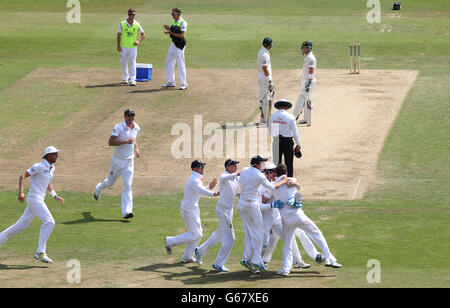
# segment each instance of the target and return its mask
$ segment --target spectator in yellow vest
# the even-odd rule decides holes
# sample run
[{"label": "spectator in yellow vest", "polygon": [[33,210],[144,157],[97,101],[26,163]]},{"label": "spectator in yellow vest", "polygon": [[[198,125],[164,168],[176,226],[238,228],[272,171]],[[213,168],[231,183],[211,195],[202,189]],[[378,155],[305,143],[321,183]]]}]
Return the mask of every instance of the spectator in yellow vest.
[{"label": "spectator in yellow vest", "polygon": [[[146,36],[145,32],[139,23],[135,19],[136,11],[133,9],[128,9],[128,18],[119,24],[117,36],[117,51],[120,52],[121,65],[122,69],[122,80],[123,84],[129,84],[132,86],[136,86],[136,69],[137,47]],[[128,63],[130,67],[128,71]]]}]

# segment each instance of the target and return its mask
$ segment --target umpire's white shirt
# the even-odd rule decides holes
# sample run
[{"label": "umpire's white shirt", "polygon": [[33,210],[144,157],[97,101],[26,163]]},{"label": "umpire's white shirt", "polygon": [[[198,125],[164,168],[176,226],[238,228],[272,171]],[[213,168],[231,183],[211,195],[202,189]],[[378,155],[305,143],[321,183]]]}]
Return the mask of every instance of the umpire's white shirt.
[{"label": "umpire's white shirt", "polygon": [[268,50],[263,46],[258,53],[257,62],[258,60],[258,79],[264,78],[265,76],[262,66],[267,66],[270,77],[272,74],[271,65],[270,54]]},{"label": "umpire's white shirt", "polygon": [[225,208],[232,208],[234,204],[238,192],[239,186],[239,176],[235,173],[230,173],[226,171],[220,175],[219,180],[219,188],[220,196],[217,204],[222,206]]},{"label": "umpire's white shirt", "polygon": [[[118,141],[128,140],[130,137],[136,140],[138,132],[140,131],[140,127],[137,123],[133,122],[133,126],[131,128],[127,126],[125,120],[115,126],[110,136],[116,136]],[[134,158],[134,143],[132,144],[125,144],[115,147],[114,158],[123,159],[127,159]]]},{"label": "umpire's white shirt", "polygon": [[188,179],[185,185],[184,195],[181,204],[181,210],[187,210],[200,207],[198,205],[201,195],[210,196],[210,197],[214,196],[214,191],[210,190],[205,186],[203,184],[203,175],[200,174],[194,171],[193,170],[191,175]]},{"label": "umpire's white shirt", "polygon": [[300,139],[296,122],[294,115],[290,113],[283,109],[281,109],[274,113],[271,117],[269,121],[269,129],[273,137],[278,137],[278,135],[285,137],[293,137],[297,145],[300,145]]},{"label": "umpire's white shirt", "polygon": [[49,163],[45,158],[43,161],[35,164],[26,171],[30,174],[30,186],[29,191],[27,196],[40,199],[40,200],[44,200],[46,195],[46,191],[50,182],[54,175],[55,167]]},{"label": "umpire's white shirt", "polygon": [[241,192],[240,196],[240,200],[247,201],[251,201],[259,203],[258,201],[259,193],[259,189],[260,185],[262,185],[271,191],[276,190],[275,185],[269,182],[261,171],[254,167],[246,167],[241,171],[240,176]]}]

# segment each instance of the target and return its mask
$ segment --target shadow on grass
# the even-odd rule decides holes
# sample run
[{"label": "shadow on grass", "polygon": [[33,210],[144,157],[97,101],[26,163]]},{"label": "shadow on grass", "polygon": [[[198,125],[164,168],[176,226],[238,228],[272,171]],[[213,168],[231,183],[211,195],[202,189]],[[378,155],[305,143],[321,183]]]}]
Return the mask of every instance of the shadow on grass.
[{"label": "shadow on grass", "polygon": [[91,85],[85,86],[85,88],[101,88],[118,87],[123,87],[128,86],[128,85],[120,83],[110,83],[112,84],[107,84]]},{"label": "shadow on grass", "polygon": [[62,224],[69,225],[85,223],[98,222],[114,222],[127,223],[131,222],[127,220],[111,219],[98,219],[92,216],[90,212],[83,212],[82,214],[84,218],[78,220],[65,222],[62,222]]},{"label": "shadow on grass", "polygon": [[[293,278],[328,278],[336,277],[336,275],[321,275],[321,273],[317,271],[292,271],[289,277],[282,277],[277,275],[275,271],[269,271],[258,274],[253,274],[246,270],[223,272],[219,272],[215,270],[202,268],[196,265],[184,265],[180,263],[159,263],[134,269],[134,270],[161,273],[165,280],[178,280],[186,284],[217,284],[236,281],[260,281],[278,279],[282,278],[286,279]],[[180,268],[183,268],[187,270],[181,270]]]},{"label": "shadow on grass", "polygon": [[48,266],[36,266],[18,265],[12,265],[0,264],[0,270],[25,270],[39,268],[39,269],[44,268],[48,268]]},{"label": "shadow on grass", "polygon": [[168,91],[168,89],[160,88],[156,88],[158,89],[151,89],[139,90],[135,90],[128,93],[154,93],[162,91]]}]

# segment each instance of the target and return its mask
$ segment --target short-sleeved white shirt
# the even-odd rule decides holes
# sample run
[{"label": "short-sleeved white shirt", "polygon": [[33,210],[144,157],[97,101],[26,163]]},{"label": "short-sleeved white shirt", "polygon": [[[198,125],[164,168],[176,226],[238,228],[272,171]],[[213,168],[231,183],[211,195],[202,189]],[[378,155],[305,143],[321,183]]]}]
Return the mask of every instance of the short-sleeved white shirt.
[{"label": "short-sleeved white shirt", "polygon": [[265,66],[267,66],[269,73],[270,77],[272,75],[271,64],[270,53],[264,46],[259,50],[257,59],[258,63],[258,79],[261,78],[263,78],[265,75],[262,67]]},{"label": "short-sleeved white shirt", "polygon": [[[131,129],[127,126],[125,120],[115,126],[110,136],[116,136],[118,141],[128,140],[130,137],[136,140],[138,132],[140,131],[140,127],[137,123],[133,122],[133,126]],[[121,159],[127,159],[134,158],[134,144],[124,144],[115,147],[114,157]]]},{"label": "short-sleeved white shirt", "polygon": [[280,135],[284,137],[293,137],[297,145],[300,145],[300,139],[296,122],[295,121],[295,117],[290,113],[285,110],[280,109],[270,117],[269,122],[269,129],[273,137]]},{"label": "short-sleeved white shirt", "polygon": [[[118,28],[118,33],[122,33],[122,27],[120,22]],[[126,19],[126,24],[128,27],[132,27],[136,21],[134,19],[133,24],[130,25]],[[139,25],[139,33],[143,33],[144,31],[141,25]]]},{"label": "short-sleeved white shirt", "polygon": [[314,77],[313,80],[315,80],[315,76],[316,68],[317,64],[316,59],[312,51],[307,55],[305,56],[302,70],[301,77],[302,80],[308,80],[309,73],[309,69],[310,67],[314,68],[314,72],[313,73]]},{"label": "short-sleeved white shirt", "polygon": [[29,191],[28,196],[41,199],[43,200],[46,195],[46,191],[50,182],[53,177],[55,171],[55,167],[49,163],[45,158],[41,163],[37,163],[30,167],[27,171],[30,175],[30,187]]}]

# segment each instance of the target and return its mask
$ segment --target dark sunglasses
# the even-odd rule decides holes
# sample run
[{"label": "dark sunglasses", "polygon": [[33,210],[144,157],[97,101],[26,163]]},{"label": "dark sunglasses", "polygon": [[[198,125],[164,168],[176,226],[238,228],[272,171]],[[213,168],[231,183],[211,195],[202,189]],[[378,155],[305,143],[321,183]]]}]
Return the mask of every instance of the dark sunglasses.
[{"label": "dark sunglasses", "polygon": [[127,14],[130,16],[135,16],[137,14]]}]

